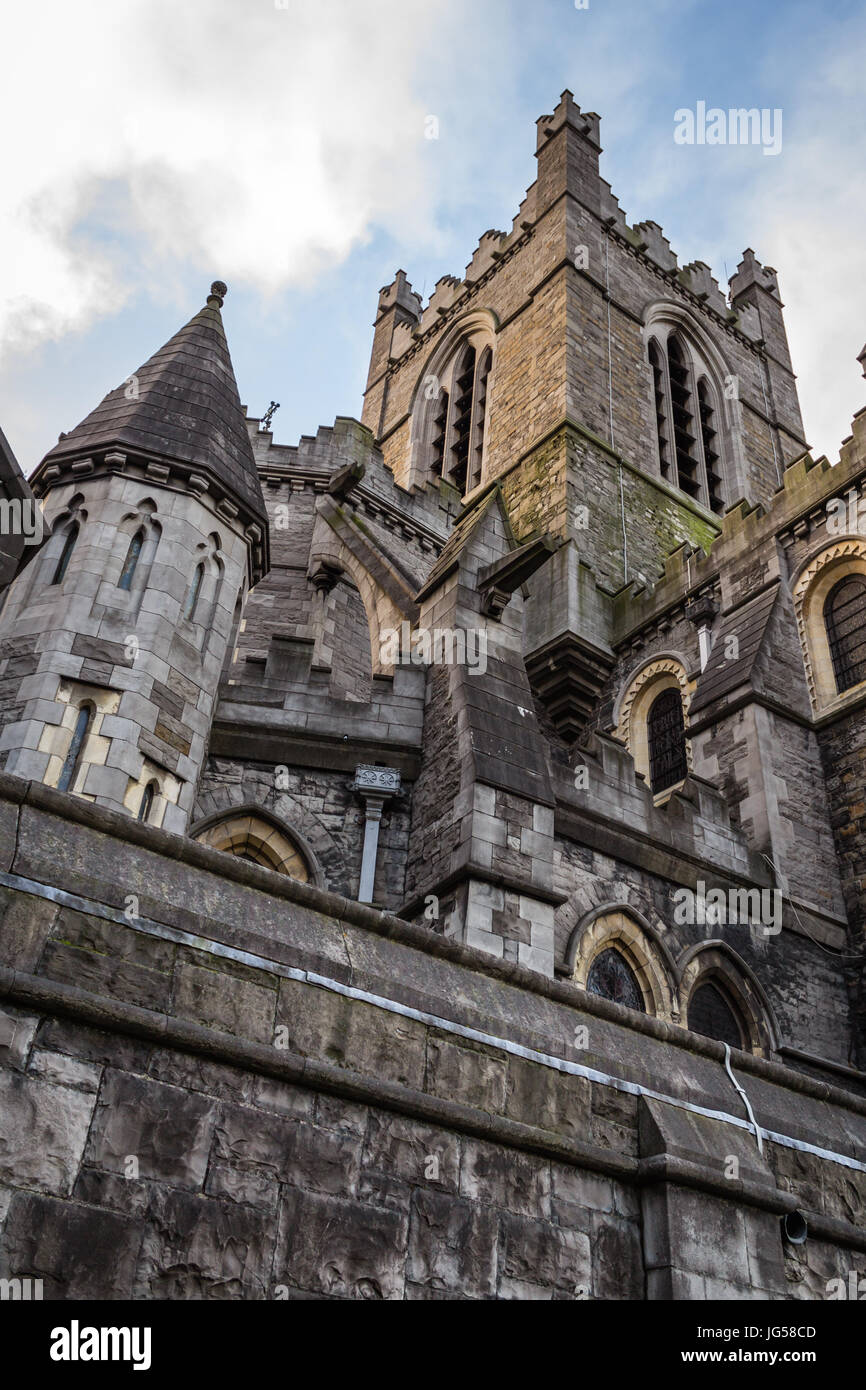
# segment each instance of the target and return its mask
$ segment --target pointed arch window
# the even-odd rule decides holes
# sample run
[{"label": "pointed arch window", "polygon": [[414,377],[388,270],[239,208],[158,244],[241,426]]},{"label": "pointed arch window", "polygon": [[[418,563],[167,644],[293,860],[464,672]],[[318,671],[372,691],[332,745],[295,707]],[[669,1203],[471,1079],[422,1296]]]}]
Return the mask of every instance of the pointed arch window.
[{"label": "pointed arch window", "polygon": [[866,680],[866,576],[851,574],[841,580],[829,591],[824,606],[824,617],[837,691],[841,693]]},{"label": "pointed arch window", "polygon": [[145,538],[145,533],[143,527],[132,537],[118,582],[118,589],[130,591],[135,572],[142,550]]},{"label": "pointed arch window", "polygon": [[481,482],[486,418],[488,383],[492,364],[492,350],[488,347],[483,351],[479,360],[475,388],[474,419],[472,439],[471,474],[469,481],[470,491]]},{"label": "pointed arch window", "polygon": [[745,1047],[743,1032],[734,1010],[722,990],[714,982],[708,981],[695,988],[688,1005],[688,1025],[690,1030],[737,1048]]},{"label": "pointed arch window", "polygon": [[660,350],[657,342],[654,338],[650,341],[648,353],[653,375],[653,386],[660,469],[662,478],[669,480],[671,475],[671,453],[669,437],[667,388],[665,374]]},{"label": "pointed arch window", "polygon": [[678,337],[674,333],[668,340],[668,361],[672,409],[673,436],[676,459],[678,487],[692,497],[698,500],[701,490],[696,445],[695,416],[691,382],[691,369],[684,349]]},{"label": "pointed arch window", "polygon": [[688,768],[682,698],[678,688],[667,688],[658,695],[650,708],[647,721],[651,788],[656,795],[684,780],[687,774]]},{"label": "pointed arch window", "polygon": [[51,585],[58,585],[62,583],[67,571],[71,557],[79,535],[80,529],[79,523],[75,522],[70,526],[51,581]]},{"label": "pointed arch window", "polygon": [[476,350],[468,344],[460,357],[456,370],[454,390],[451,455],[449,470],[449,479],[461,494],[466,492],[472,431],[473,401],[476,367]]},{"label": "pointed arch window", "polygon": [[204,576],[204,564],[200,562],[197,566],[189,589],[183,611],[183,617],[191,622],[194,616],[200,595]]},{"label": "pointed arch window", "polygon": [[94,713],[94,706],[85,703],[79,709],[72,737],[57,785],[58,790],[67,791],[73,786],[81,761],[83,751]]},{"label": "pointed arch window", "polygon": [[649,337],[647,354],[652,376],[653,402],[661,477],[716,514],[721,514],[726,507],[723,434],[717,386],[699,350],[693,350],[679,330],[671,330],[663,348],[657,336]]},{"label": "pointed arch window", "polygon": [[150,819],[153,807],[157,786],[155,782],[151,781],[145,787],[141,799],[137,819],[143,823],[148,823]]},{"label": "pointed arch window", "polygon": [[450,339],[433,358],[421,380],[413,412],[412,435],[413,460],[411,473],[415,481],[421,485],[434,478],[450,483],[462,496],[482,484],[485,438],[489,415],[490,389],[494,364],[494,345],[489,325],[466,324],[463,334]]},{"label": "pointed arch window", "polygon": [[719,515],[724,509],[717,423],[717,418],[712,390],[706,378],[702,377],[698,383],[698,405],[707,487],[708,503],[711,510]]},{"label": "pointed arch window", "polygon": [[587,978],[586,991],[641,1012],[646,1012],[643,995],[634,972],[620,952],[612,947],[601,951],[592,962]]},{"label": "pointed arch window", "polygon": [[432,454],[432,466],[435,477],[442,478],[445,462],[445,450],[449,409],[449,393],[441,389],[433,419]]},{"label": "pointed arch window", "polygon": [[312,878],[310,867],[300,848],[285,831],[250,808],[218,820],[193,835],[196,840],[211,847],[305,882]]}]

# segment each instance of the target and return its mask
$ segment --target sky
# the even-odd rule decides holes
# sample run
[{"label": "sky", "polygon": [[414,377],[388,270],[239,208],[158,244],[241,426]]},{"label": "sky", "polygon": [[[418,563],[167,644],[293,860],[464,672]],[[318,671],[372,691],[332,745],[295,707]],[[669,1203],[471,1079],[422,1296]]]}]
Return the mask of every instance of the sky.
[{"label": "sky", "polygon": [[[277,400],[273,437],[289,445],[340,415],[360,417],[378,292],[402,267],[426,301],[441,275],[462,275],[484,230],[507,230],[535,173],[535,121],[569,88],[582,108],[601,114],[602,169],[630,222],[660,222],[680,262],[707,261],[724,289],[746,246],[777,269],[809,444],[833,461],[866,392],[857,356],[866,341],[866,286],[861,254],[866,215],[866,124],[861,113],[866,54],[866,0],[750,0],[244,0],[19,0],[2,8],[0,265],[0,423],[27,474],[45,452],[200,309],[215,277],[230,287],[223,314],[242,400],[255,417]],[[677,145],[675,112],[709,106],[782,110],[782,150],[767,156],[759,145]]]}]

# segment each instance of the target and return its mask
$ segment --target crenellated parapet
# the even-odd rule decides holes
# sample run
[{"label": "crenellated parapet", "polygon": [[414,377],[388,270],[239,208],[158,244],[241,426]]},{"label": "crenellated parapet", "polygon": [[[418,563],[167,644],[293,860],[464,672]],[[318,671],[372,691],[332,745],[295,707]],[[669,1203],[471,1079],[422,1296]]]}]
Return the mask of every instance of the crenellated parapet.
[{"label": "crenellated parapet", "polygon": [[399,269],[391,283],[380,290],[377,316],[381,316],[393,309],[409,320],[417,320],[420,314],[422,301],[420,295],[414,291],[404,271]]},{"label": "crenellated parapet", "polygon": [[686,282],[689,291],[723,318],[729,313],[726,299],[713,275],[709,266],[701,261],[696,261],[684,266],[680,272],[680,279]]},{"label": "crenellated parapet", "polygon": [[670,274],[678,271],[678,261],[676,253],[672,249],[659,224],[651,220],[634,224],[633,231],[641,237],[639,249],[663,271]]},{"label": "crenellated parapet", "polygon": [[773,267],[765,266],[758,260],[752,248],[746,248],[737,270],[730,280],[730,294],[733,302],[751,288],[756,287],[774,298],[781,304],[777,273]]},{"label": "crenellated parapet", "polygon": [[559,103],[552,114],[541,116],[536,123],[537,127],[537,151],[541,150],[546,144],[566,126],[570,126],[600,150],[600,118],[596,112],[582,112],[570,91],[566,90],[562,95]]},{"label": "crenellated parapet", "polygon": [[445,322],[450,321],[474,305],[476,293],[496,271],[503,259],[513,252],[519,243],[524,242],[532,225],[528,217],[518,215],[511,233],[489,230],[483,234],[462,278],[448,274],[440,278],[416,322],[404,322],[395,328],[390,351],[390,366],[392,370],[408,355],[424,344]]}]

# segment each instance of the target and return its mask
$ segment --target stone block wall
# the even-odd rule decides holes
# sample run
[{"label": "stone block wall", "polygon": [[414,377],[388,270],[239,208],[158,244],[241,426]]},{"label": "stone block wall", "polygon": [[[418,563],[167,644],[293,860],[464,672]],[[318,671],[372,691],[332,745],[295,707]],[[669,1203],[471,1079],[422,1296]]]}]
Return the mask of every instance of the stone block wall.
[{"label": "stone block wall", "polygon": [[[606,904],[619,904],[623,911],[633,910],[649,923],[666,954],[657,953],[658,966],[667,977],[671,993],[676,997],[680,971],[695,948],[722,941],[753,974],[763,993],[758,1012],[767,1013],[773,1035],[785,1046],[846,1066],[857,1064],[851,1045],[851,1003],[844,973],[839,967],[839,954],[844,951],[845,935],[839,930],[829,941],[819,935],[822,925],[804,915],[784,911],[782,932],[774,936],[740,923],[709,926],[703,922],[678,920],[676,892],[685,885],[695,890],[701,879],[707,888],[737,884],[739,880],[709,866],[696,870],[685,857],[681,861],[657,848],[629,863],[604,851],[604,839],[588,846],[558,834],[555,851],[555,886],[565,900],[555,913],[557,972],[571,973],[568,951],[574,930],[584,917]],[[620,851],[621,845],[608,838],[608,849]]]},{"label": "stone block wall", "polygon": [[[195,812],[196,822],[215,815],[226,815],[238,806],[255,806],[273,814],[300,839],[304,847],[312,852],[321,887],[354,900],[358,895],[364,832],[364,805],[353,787],[354,771],[283,765],[277,784],[277,766],[211,757],[202,778]],[[400,798],[387,800],[380,825],[374,900],[391,911],[397,911],[403,903],[413,786],[407,783]]]},{"label": "stone block wall", "polygon": [[[114,810],[127,809],[152,775],[160,786],[160,823],[179,833],[187,825],[205,752],[220,675],[227,654],[236,606],[248,569],[248,543],[241,524],[204,494],[162,487],[163,477],[148,476],[144,465],[120,455],[110,455],[79,480],[52,487],[45,502],[48,518],[68,520],[70,504],[78,498],[80,529],[62,584],[52,582],[59,554],[48,549],[16,581],[5,603],[0,669],[6,699],[0,709],[0,755],[6,768],[56,784],[72,735],[73,707],[88,699],[98,711],[92,732],[101,738],[93,758],[85,758],[83,783],[74,789]],[[159,546],[148,568],[142,556],[130,590],[119,589],[118,581],[132,534],[122,524],[138,514],[159,530]],[[196,610],[188,619],[183,610],[197,565],[207,562]]]},{"label": "stone block wall", "polygon": [[[600,1000],[336,897],[7,776],[0,783],[0,1277],[42,1277],[47,1298],[581,1299],[826,1296],[826,1280],[865,1262],[866,1101],[744,1054],[733,1061],[767,1136],[761,1160],[716,1044]],[[796,1206],[806,1210],[812,1237],[796,1254],[783,1250],[777,1217]],[[724,1177],[733,1155],[739,1176]]]}]

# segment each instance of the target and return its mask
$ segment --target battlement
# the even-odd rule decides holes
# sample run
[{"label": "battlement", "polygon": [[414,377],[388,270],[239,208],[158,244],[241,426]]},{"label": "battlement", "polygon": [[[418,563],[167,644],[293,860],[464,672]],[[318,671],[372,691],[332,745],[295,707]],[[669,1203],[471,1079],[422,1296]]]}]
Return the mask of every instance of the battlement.
[{"label": "battlement", "polygon": [[582,112],[580,107],[575,101],[572,93],[566,89],[562,94],[560,101],[552,114],[540,116],[537,121],[537,151],[541,150],[546,143],[566,125],[570,125],[583,137],[592,143],[600,153],[600,116],[594,112]]},{"label": "battlement", "polygon": [[[730,283],[730,300],[706,263],[698,260],[681,267],[659,223],[649,219],[630,224],[609,183],[598,174],[600,119],[595,112],[583,112],[567,90],[553,112],[538,118],[537,156],[544,161],[552,142],[564,131],[587,153],[579,176],[571,170],[567,156],[556,156],[549,177],[576,181],[573,194],[599,225],[599,233],[617,235],[627,247],[667,280],[671,297],[683,294],[710,312],[725,329],[738,331],[749,343],[758,344],[763,336],[754,295],[756,289],[764,290],[781,307],[775,270],[762,266],[749,247]],[[380,292],[376,325],[393,313],[384,364],[392,373],[416,347],[468,306],[474,293],[524,242],[553,203],[553,191],[537,181],[530,186],[509,231],[489,229],[482,234],[463,275],[445,274],[439,279],[425,306],[402,270],[397,271],[394,281]]]},{"label": "battlement", "polygon": [[394,281],[380,290],[378,310],[379,315],[394,307],[400,308],[410,319],[417,320],[420,315],[422,301],[420,295],[414,292],[404,270],[400,269],[396,273]]},{"label": "battlement", "polygon": [[262,430],[258,419],[247,417],[247,424],[256,459],[257,467],[264,481],[267,470],[300,469],[329,476],[342,462],[354,462],[371,454],[376,450],[372,434],[368,428],[352,417],[337,416],[333,426],[320,426],[315,435],[302,435],[297,445],[274,444],[272,430]]},{"label": "battlement", "polygon": [[774,268],[763,266],[750,247],[743,252],[743,258],[730,282],[730,288],[732,303],[753,286],[763,290],[774,298],[781,305],[777,273]]},{"label": "battlement", "polygon": [[724,296],[708,265],[701,261],[695,261],[684,267],[680,273],[680,279],[685,282],[690,292],[713,308],[723,318],[728,312],[728,306]]},{"label": "battlement", "polygon": [[443,319],[452,317],[460,305],[509,252],[524,238],[532,223],[525,203],[516,218],[511,233],[490,229],[483,234],[462,277],[446,274],[439,279],[417,321],[397,323],[391,343],[390,358],[393,366],[422,339],[435,330]]}]

